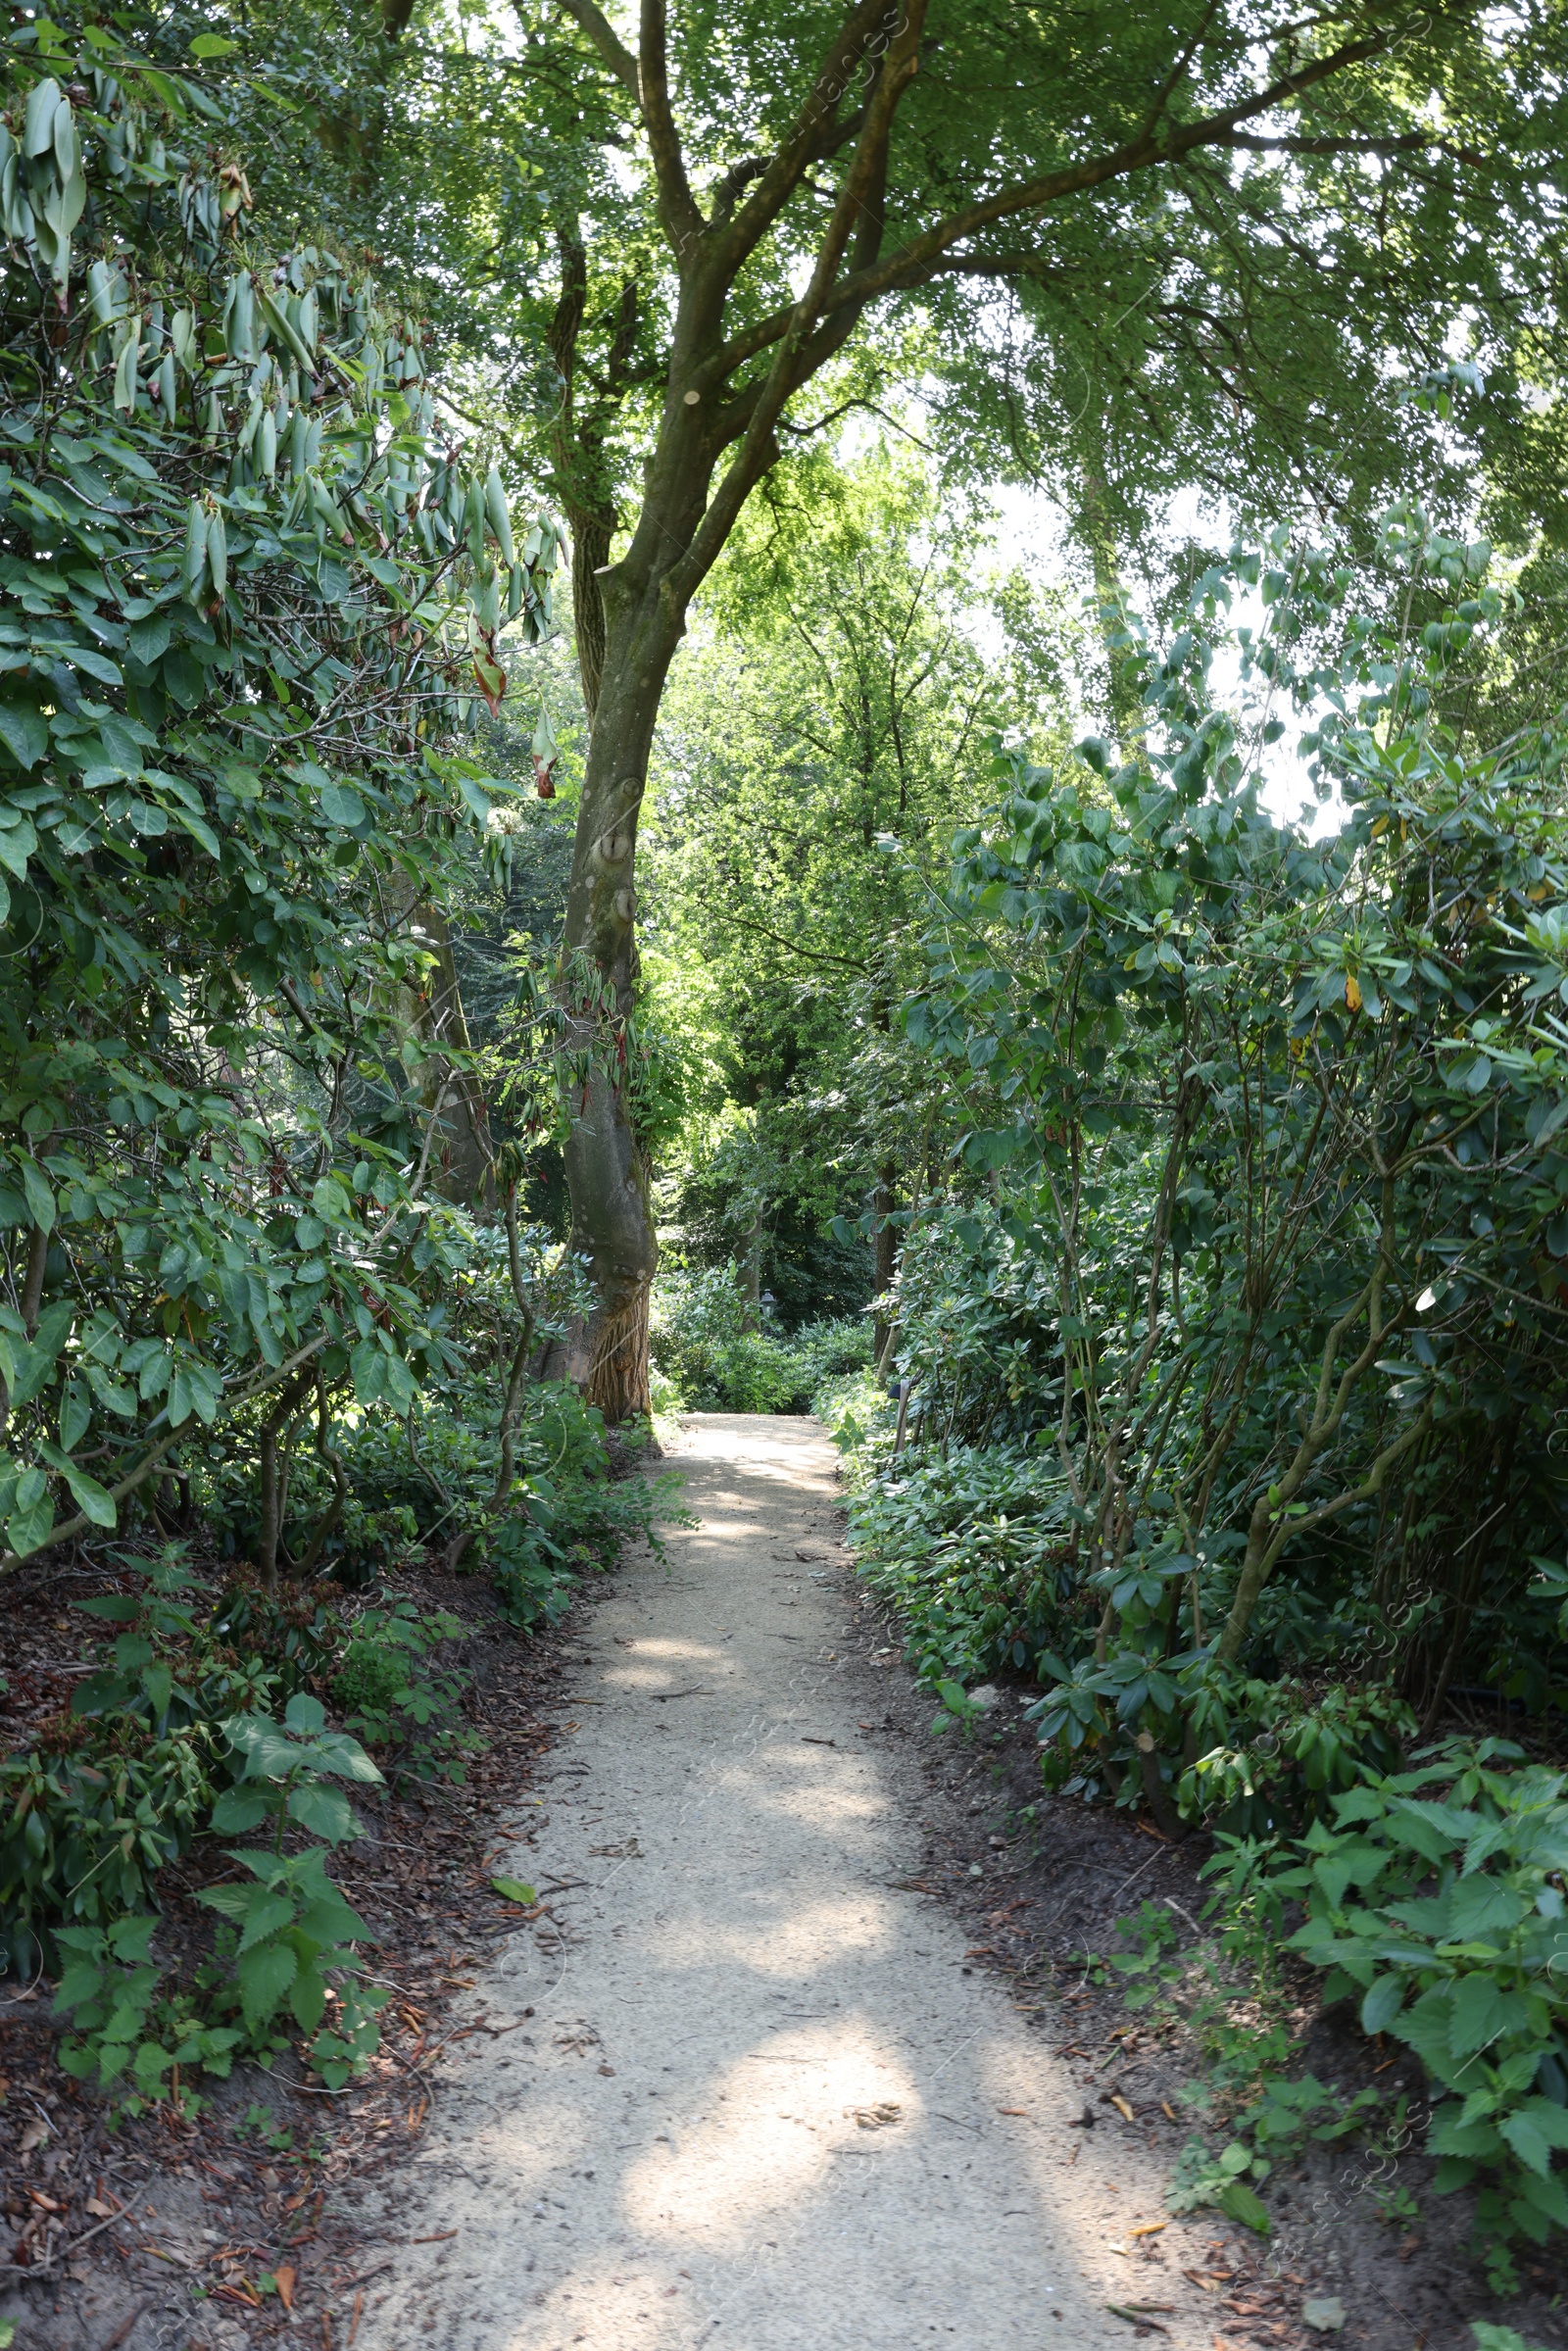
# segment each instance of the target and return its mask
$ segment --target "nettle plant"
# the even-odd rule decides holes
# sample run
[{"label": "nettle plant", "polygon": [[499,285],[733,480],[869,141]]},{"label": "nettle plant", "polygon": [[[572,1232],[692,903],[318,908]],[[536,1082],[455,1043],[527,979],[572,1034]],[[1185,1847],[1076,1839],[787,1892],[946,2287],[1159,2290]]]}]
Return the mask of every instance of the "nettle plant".
[{"label": "nettle plant", "polygon": [[497,632],[546,630],[559,537],[546,516],[515,534],[499,475],[466,465],[439,423],[418,324],[361,268],[317,244],[271,250],[252,228],[244,171],[207,144],[229,118],[198,52],[194,72],[71,15],[15,25],[5,45],[0,194],[9,241],[0,257],[0,1514],[7,1566],[68,1537],[103,1527],[194,1439],[241,1444],[259,1459],[265,1572],[276,1561],[279,1436],[338,1390],[406,1413],[424,1380],[453,1361],[442,1293],[472,1248],[465,1217],[431,1192],[471,1193],[484,1112],[443,976],[445,881],[466,831],[494,858],[507,850],[463,733],[504,690]]},{"label": "nettle plant", "polygon": [[320,1701],[300,1691],[289,1700],[280,1723],[265,1715],[240,1718],[227,1725],[240,1775],[213,1807],[215,1832],[245,1834],[267,1823],[272,1833],[270,1849],[231,1848],[229,1856],[253,1883],[208,1887],[199,1898],[220,1916],[216,1966],[205,1973],[219,2009],[238,2007],[249,2047],[265,2064],[288,2041],[273,2024],[283,2011],[311,2037],[311,2059],[328,2087],[339,2087],[378,2045],[375,2016],[388,1994],[360,1982],[354,1943],[370,1933],[326,1874],[326,1854],[320,1843],[287,1854],[284,1841],[291,1825],[332,1847],[363,1833],[347,1798],[332,1779],[379,1787],[383,1775],[354,1738],[327,1730]]},{"label": "nettle plant", "polygon": [[[290,1698],[280,1721],[263,1712],[234,1718],[225,1725],[233,1782],[212,1804],[211,1827],[218,1835],[269,1831],[266,1845],[229,1848],[228,1857],[247,1880],[208,1886],[198,1898],[220,1916],[214,1953],[188,1988],[160,1991],[162,1971],[150,1952],[158,1918],[129,1911],[87,1926],[55,1929],[64,1963],[54,2006],[72,2022],[61,2055],[66,2071],[112,2092],[118,2113],[133,2112],[167,2095],[191,2111],[190,2077],[199,2071],[224,2078],[241,2055],[270,2066],[296,2033],[304,2034],[311,2064],[328,2088],[340,2088],[375,2051],[384,1989],[366,1984],[355,1945],[370,1933],[327,1874],[327,1849],[361,1835],[360,1825],[336,1780],[375,1787],[382,1775],[354,1738],[327,1730],[320,1702],[302,1691]],[[288,1851],[300,1833],[321,1840]]]}]

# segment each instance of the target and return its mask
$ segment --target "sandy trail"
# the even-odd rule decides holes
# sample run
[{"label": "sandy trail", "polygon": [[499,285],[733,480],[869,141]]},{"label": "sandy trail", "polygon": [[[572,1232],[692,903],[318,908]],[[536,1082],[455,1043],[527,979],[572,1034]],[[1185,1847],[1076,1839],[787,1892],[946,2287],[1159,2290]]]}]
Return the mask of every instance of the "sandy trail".
[{"label": "sandy trail", "polygon": [[564,1732],[540,1780],[542,1828],[494,1866],[549,1890],[565,1941],[555,1950],[520,1933],[471,1997],[470,2014],[514,2031],[456,2050],[427,2141],[381,2215],[397,2266],[371,2289],[356,2350],[588,2351],[888,2351],[950,2338],[990,2351],[1079,2351],[1137,2339],[1105,2303],[1131,2296],[1160,2300],[1165,2342],[1206,2347],[1212,2329],[1169,2307],[1190,2298],[1112,2249],[1116,2226],[1158,2214],[1157,2176],[1123,2167],[1110,2204],[1091,2163],[1072,2169],[1082,2095],[992,1982],[964,1973],[961,1929],[899,1880],[916,1863],[918,1778],[862,1739],[866,1668],[847,1666],[848,1596],[838,1559],[832,1447],[812,1421],[708,1415],[687,1422],[677,1457],[700,1527],[672,1539],[667,1571],[641,1557],[620,1570],[591,1610]]}]

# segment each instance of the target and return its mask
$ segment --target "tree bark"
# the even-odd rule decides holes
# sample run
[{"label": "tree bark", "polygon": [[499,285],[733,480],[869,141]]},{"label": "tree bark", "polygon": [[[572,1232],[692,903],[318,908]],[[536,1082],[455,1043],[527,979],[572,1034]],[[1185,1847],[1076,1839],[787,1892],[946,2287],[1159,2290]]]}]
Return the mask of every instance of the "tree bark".
[{"label": "tree bark", "polygon": [[[874,1240],[874,1296],[880,1300],[890,1293],[896,1273],[898,1254],[898,1229],[889,1221],[896,1205],[896,1167],[889,1161],[879,1169],[872,1204],[875,1219]],[[874,1353],[879,1365],[882,1361],[893,1325],[891,1312],[879,1312],[875,1319]]]},{"label": "tree bark", "polygon": [[[650,1412],[648,1334],[650,1292],[658,1257],[650,1201],[650,1168],[633,1121],[624,1027],[634,1009],[638,963],[634,930],[636,839],[654,728],[668,667],[683,630],[683,607],[664,587],[665,564],[636,564],[630,557],[602,581],[607,624],[605,661],[588,752],[567,900],[561,980],[564,1051],[574,1088],[564,1160],[572,1212],[572,1247],[587,1257],[598,1299],[573,1369],[610,1424]],[[695,494],[699,507],[708,469],[698,462]]]}]

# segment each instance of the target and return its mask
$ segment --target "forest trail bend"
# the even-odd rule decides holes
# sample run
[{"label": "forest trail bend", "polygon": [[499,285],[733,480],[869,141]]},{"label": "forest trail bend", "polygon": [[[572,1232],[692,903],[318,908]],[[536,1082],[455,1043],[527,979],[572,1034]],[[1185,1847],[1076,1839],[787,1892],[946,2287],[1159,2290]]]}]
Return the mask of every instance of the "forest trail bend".
[{"label": "forest trail bend", "polygon": [[[538,1787],[540,1827],[493,1865],[547,1891],[562,1939],[519,1933],[468,1999],[491,2028],[456,2049],[431,2131],[379,2218],[402,2249],[361,2325],[356,2351],[896,2351],[950,2341],[990,2351],[1097,2351],[1134,2336],[1106,2305],[1137,2291],[1110,2238],[1136,2216],[1158,2217],[1158,2175],[1118,2168],[1122,2192],[1108,2208],[1093,2161],[1074,2170],[1082,2094],[991,1981],[966,1973],[960,1926],[900,1881],[918,1863],[918,1775],[864,1737],[876,1692],[851,1637],[831,1445],[814,1421],[714,1414],[687,1420],[676,1456],[697,1527],[671,1538],[667,1570],[642,1554],[616,1573],[573,1644],[578,1674]],[[1209,2343],[1209,2331],[1172,2312],[1159,2322],[1179,2351]]]}]

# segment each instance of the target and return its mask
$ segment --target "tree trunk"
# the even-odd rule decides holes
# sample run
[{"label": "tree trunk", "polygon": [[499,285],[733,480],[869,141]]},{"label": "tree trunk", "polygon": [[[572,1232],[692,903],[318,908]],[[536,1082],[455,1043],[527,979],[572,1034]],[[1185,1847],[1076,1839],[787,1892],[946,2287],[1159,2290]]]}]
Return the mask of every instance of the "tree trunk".
[{"label": "tree trunk", "polygon": [[649,1196],[650,1170],[631,1117],[626,1045],[615,1028],[633,1012],[638,964],[635,941],[635,847],[653,732],[665,678],[683,628],[683,613],[656,577],[640,592],[612,572],[605,581],[606,653],[586,765],[567,900],[561,980],[564,1049],[574,1087],[564,1159],[572,1209],[572,1247],[588,1258],[598,1300],[572,1368],[610,1424],[650,1412],[648,1343],[650,1294],[658,1253]]},{"label": "tree trunk", "polygon": [[[880,1167],[873,1197],[875,1269],[874,1274],[874,1296],[880,1300],[891,1292],[896,1272],[898,1253],[898,1229],[889,1221],[896,1204],[896,1166],[890,1162]],[[879,1312],[875,1320],[875,1360],[881,1365],[893,1325],[891,1312]]]}]

